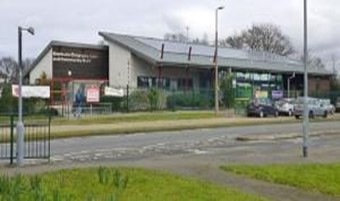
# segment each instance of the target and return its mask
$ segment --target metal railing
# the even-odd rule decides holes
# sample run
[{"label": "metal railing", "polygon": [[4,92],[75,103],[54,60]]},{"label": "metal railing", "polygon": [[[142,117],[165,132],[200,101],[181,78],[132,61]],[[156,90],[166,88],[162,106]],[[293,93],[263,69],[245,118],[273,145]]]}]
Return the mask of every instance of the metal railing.
[{"label": "metal railing", "polygon": [[[50,159],[50,152],[51,148],[50,141],[51,138],[50,133],[50,126],[51,118],[43,120],[29,120],[24,123],[25,127],[25,133],[24,138],[25,142],[24,147],[25,152],[24,154],[24,158],[29,159]],[[16,123],[13,115],[8,117],[9,121],[5,121],[0,124],[0,160],[9,160],[11,165],[16,158]]]}]

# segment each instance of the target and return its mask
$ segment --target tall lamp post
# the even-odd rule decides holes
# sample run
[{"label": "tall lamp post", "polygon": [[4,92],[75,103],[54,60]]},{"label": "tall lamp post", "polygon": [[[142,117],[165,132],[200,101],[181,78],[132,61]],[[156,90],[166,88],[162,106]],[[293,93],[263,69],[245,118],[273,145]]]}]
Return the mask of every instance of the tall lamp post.
[{"label": "tall lamp post", "polygon": [[17,165],[20,166],[23,164],[24,158],[24,136],[25,130],[22,118],[23,114],[23,109],[22,88],[23,71],[22,60],[22,31],[26,31],[30,33],[32,35],[34,35],[34,29],[31,27],[27,28],[23,28],[19,26],[18,29],[18,52],[19,72],[19,81],[18,94],[19,92],[18,101],[18,121],[16,126],[17,132]]},{"label": "tall lamp post", "polygon": [[295,73],[293,73],[292,76],[288,77],[287,82],[287,98],[290,98],[290,84],[291,80],[295,78]]},{"label": "tall lamp post", "polygon": [[215,91],[215,116],[217,116],[219,109],[219,89],[218,66],[218,11],[224,9],[224,6],[219,6],[221,7],[216,8],[215,13]]},{"label": "tall lamp post", "polygon": [[308,57],[307,46],[307,41],[308,43],[307,36],[307,0],[304,0],[304,104],[303,127],[303,157],[308,157],[308,145],[309,125],[309,114],[307,101],[308,95],[308,81],[307,62]]}]

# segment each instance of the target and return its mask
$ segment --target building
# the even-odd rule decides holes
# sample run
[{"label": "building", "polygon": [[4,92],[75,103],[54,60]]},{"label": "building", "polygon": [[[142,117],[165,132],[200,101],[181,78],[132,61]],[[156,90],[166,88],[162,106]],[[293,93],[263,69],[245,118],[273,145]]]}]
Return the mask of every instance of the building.
[{"label": "building", "polygon": [[98,86],[108,82],[109,78],[108,73],[108,46],[86,44],[61,42],[52,40],[36,59],[29,70],[25,73],[25,77],[29,84],[43,84],[48,81],[52,88],[51,99],[52,103],[57,104],[69,102],[73,102],[74,96],[79,89],[84,93],[86,87],[94,85]]},{"label": "building", "polygon": [[[189,43],[172,42],[159,39],[111,33],[99,32],[107,45],[88,45],[76,43],[69,43],[52,41],[38,57],[27,74],[31,85],[39,82],[44,71],[46,78],[52,80],[54,84],[58,83],[62,85],[60,94],[65,95],[63,91],[65,87],[74,94],[79,87],[83,89],[86,85],[93,84],[99,85],[105,83],[113,87],[121,87],[142,88],[159,87],[166,90],[189,90],[212,89],[214,82],[214,47]],[[250,98],[254,96],[265,96],[270,97],[274,94],[286,94],[289,90],[291,96],[298,96],[302,94],[303,88],[303,65],[300,61],[268,53],[226,48],[219,48],[218,63],[221,78],[225,72],[233,72],[233,85],[236,90],[236,96],[242,98]],[[309,94],[319,91],[329,91],[331,73],[324,69],[309,67]],[[58,93],[54,92],[56,97]]]}]

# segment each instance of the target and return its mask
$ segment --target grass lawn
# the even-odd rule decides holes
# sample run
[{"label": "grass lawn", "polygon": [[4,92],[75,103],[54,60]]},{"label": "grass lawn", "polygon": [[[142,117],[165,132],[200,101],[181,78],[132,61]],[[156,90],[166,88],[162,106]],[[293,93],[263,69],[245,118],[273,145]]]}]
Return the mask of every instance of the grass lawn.
[{"label": "grass lawn", "polygon": [[236,201],[265,201],[266,199],[224,187],[194,179],[185,178],[165,173],[148,170],[124,168],[101,168],[65,170],[42,174],[38,176],[23,176],[19,175],[12,177],[8,177],[4,176],[0,178],[0,200],[13,201],[23,200],[28,201],[48,200],[55,201],[78,201],[98,201],[182,201],[186,200],[199,201],[207,200]]},{"label": "grass lawn", "polygon": [[213,111],[174,111],[176,112],[168,111],[157,111],[153,112],[147,112],[125,113],[108,115],[104,115],[84,116],[78,119],[73,117],[69,118],[53,118],[52,123],[55,125],[73,125],[77,124],[106,123],[134,122],[148,121],[171,120],[199,119],[210,118],[214,118],[215,116]]},{"label": "grass lawn", "polygon": [[238,174],[250,176],[250,177],[276,183],[285,184],[313,191],[319,191],[319,192],[335,196],[340,196],[340,163],[335,163],[333,164],[302,164],[258,165],[239,165],[223,166],[222,169],[226,171],[232,172]]}]

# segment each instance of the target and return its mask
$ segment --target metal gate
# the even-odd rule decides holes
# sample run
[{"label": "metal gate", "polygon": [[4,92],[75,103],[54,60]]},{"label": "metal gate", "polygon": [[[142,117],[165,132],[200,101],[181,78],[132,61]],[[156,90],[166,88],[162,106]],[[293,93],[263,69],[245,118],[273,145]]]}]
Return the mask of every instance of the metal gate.
[{"label": "metal gate", "polygon": [[[49,117],[44,119],[36,119],[28,120],[24,122],[25,127],[24,144],[24,158],[29,159],[50,159],[50,128],[51,118]],[[14,120],[14,116],[9,116],[6,123],[6,118],[0,125],[0,160],[9,160],[12,165],[15,158],[16,160],[16,121]]]}]

